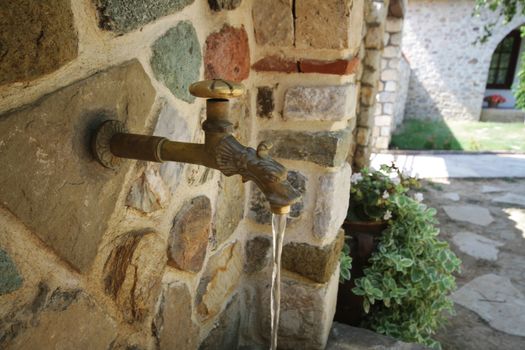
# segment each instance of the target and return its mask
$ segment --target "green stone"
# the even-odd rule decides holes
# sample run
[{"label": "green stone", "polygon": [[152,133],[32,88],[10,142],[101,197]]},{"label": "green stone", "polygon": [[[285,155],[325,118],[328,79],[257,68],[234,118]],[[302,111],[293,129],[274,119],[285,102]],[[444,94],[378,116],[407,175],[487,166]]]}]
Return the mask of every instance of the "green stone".
[{"label": "green stone", "polygon": [[185,7],[194,2],[194,0],[165,0],[161,1],[149,0],[92,0],[96,3],[99,13],[99,20],[100,26],[104,29],[113,31],[119,33],[124,33],[129,32],[138,28],[163,16],[165,16],[181,10]]},{"label": "green stone", "polygon": [[298,132],[282,130],[265,130],[259,135],[260,140],[270,141],[273,145],[271,155],[275,157],[296,160],[309,161],[325,167],[338,167],[346,161],[351,139],[351,133],[349,129],[342,129],[344,130],[332,131],[309,132],[303,131]]},{"label": "green stone", "polygon": [[188,91],[189,85],[199,79],[199,72],[202,62],[202,58],[200,46],[195,30],[191,23],[185,21],[180,23],[175,27],[169,30],[153,44],[153,56],[151,60],[151,65],[157,79],[166,85],[175,96],[187,102],[192,102],[196,99]]},{"label": "green stone", "polygon": [[18,289],[22,286],[23,280],[18,271],[15,264],[8,254],[4,250],[0,249],[0,295],[10,293]]}]

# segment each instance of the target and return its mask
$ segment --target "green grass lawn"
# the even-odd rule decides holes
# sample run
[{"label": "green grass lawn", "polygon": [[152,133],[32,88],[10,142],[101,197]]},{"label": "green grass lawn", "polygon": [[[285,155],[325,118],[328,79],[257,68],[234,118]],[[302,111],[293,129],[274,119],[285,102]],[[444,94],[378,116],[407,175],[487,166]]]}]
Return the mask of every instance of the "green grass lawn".
[{"label": "green grass lawn", "polygon": [[453,122],[433,121],[407,120],[403,124],[392,137],[390,148],[393,149],[416,150],[453,150],[476,151],[512,151],[525,152],[525,123],[519,123],[469,122]]}]

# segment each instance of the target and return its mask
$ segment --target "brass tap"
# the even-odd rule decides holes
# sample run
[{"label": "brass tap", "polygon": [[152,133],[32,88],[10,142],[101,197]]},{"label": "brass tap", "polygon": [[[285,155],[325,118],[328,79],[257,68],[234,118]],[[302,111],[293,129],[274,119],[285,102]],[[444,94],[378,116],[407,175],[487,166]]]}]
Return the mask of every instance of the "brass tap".
[{"label": "brass tap", "polygon": [[200,144],[171,141],[162,137],[142,135],[128,133],[121,121],[109,120],[101,125],[92,140],[92,149],[97,160],[106,167],[116,169],[121,162],[120,158],[126,158],[158,162],[171,161],[188,163],[201,165],[219,170],[226,176],[241,175],[243,182],[250,180],[256,183],[269,201],[272,212],[278,214],[288,213],[292,204],[299,200],[300,195],[290,184],[287,180],[287,171],[285,167],[271,158],[268,153],[272,146],[269,142],[261,142],[256,149],[244,146],[238,142],[232,134],[233,127],[229,119],[229,98],[235,98],[241,96],[245,93],[244,85],[219,79],[196,82],[189,87],[190,93],[198,97],[207,98],[207,118],[202,126],[205,133],[205,144]]}]

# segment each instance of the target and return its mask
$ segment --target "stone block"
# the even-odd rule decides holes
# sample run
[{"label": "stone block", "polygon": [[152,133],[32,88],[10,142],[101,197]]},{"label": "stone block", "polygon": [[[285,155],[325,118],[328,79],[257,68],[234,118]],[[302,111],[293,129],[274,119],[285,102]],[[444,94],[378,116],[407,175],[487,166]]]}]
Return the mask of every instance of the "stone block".
[{"label": "stone block", "polygon": [[[251,188],[250,207],[250,212],[248,216],[260,224],[271,224],[271,216],[272,214],[267,200],[265,196],[255,184],[252,184]],[[303,197],[297,202],[292,205],[290,212],[288,215],[288,222],[301,216],[304,208],[304,196],[306,192],[306,184],[307,178],[299,172],[295,171],[288,171],[287,179],[291,186],[299,192]]]},{"label": "stone block", "polygon": [[0,117],[0,161],[3,166],[0,172],[0,202],[18,217],[46,244],[76,269],[86,271],[97,253],[99,242],[107,227],[107,223],[115,210],[125,175],[134,164],[130,161],[125,161],[117,172],[105,168],[93,159],[90,148],[90,139],[93,131],[106,119],[117,119],[126,122],[128,128],[135,133],[146,133],[146,120],[155,99],[155,92],[147,75],[137,60],[113,68],[71,85],[41,99],[36,103]]},{"label": "stone block", "polygon": [[167,0],[163,1],[147,0],[129,0],[125,1],[109,0],[92,0],[97,7],[99,15],[99,23],[100,27],[106,30],[110,30],[120,34],[132,31],[141,27],[146,24],[154,21],[159,18],[176,12],[181,10],[185,7],[194,2],[194,0]]},{"label": "stone block", "polygon": [[166,262],[166,245],[156,232],[140,231],[128,233],[121,237],[118,244],[111,252],[104,266],[104,280],[105,292],[114,299],[127,322],[131,323],[144,321],[154,307],[161,290],[161,280]]},{"label": "stone block", "polygon": [[[321,350],[325,349],[326,344],[335,311],[339,273],[338,267],[329,282],[322,284],[299,281],[288,275],[282,276],[281,289],[281,308],[278,344],[281,349]],[[266,282],[258,288],[261,294],[260,311],[262,318],[262,326],[260,330],[262,337],[268,339],[270,335],[270,292],[271,285]]]},{"label": "stone block", "polygon": [[383,49],[384,31],[384,27],[380,26],[375,26],[377,27],[369,27],[365,38],[365,45],[366,49],[379,50]]},{"label": "stone block", "polygon": [[316,0],[304,0],[295,2],[295,41],[296,47],[303,49],[311,48],[320,49],[348,49],[356,54],[361,40],[361,33],[363,17],[363,0],[328,0],[320,2]]},{"label": "stone block", "polygon": [[289,88],[286,92],[283,111],[283,115],[286,120],[311,120],[334,121],[346,120],[353,117],[355,112],[356,96],[356,89],[355,85],[343,85],[341,86],[321,86],[307,87],[301,86]]},{"label": "stone block", "polygon": [[192,304],[191,295],[186,285],[180,282],[178,283],[170,283],[164,287],[161,299],[158,313],[154,320],[153,327],[154,333],[160,350],[169,350],[173,349],[188,350],[192,350],[197,348],[199,336],[199,328],[192,320]]},{"label": "stone block", "polygon": [[361,127],[370,127],[373,125],[374,117],[374,112],[376,108],[376,106],[372,106],[374,107],[362,107],[358,115],[357,125]]},{"label": "stone block", "polygon": [[274,89],[271,87],[257,87],[257,116],[265,118],[271,118],[275,107],[274,96]]},{"label": "stone block", "polygon": [[389,16],[400,18],[404,18],[406,13],[406,9],[408,5],[408,0],[392,0],[390,1],[389,12]]},{"label": "stone block", "polygon": [[367,128],[362,127],[358,127],[356,137],[356,141],[359,145],[363,145],[364,146],[368,145],[370,137],[370,130]]},{"label": "stone block", "polygon": [[[378,69],[371,69],[367,67],[364,71],[361,80],[362,84],[366,85],[369,89],[373,89],[375,91],[380,77],[380,70]],[[371,97],[369,97],[365,100],[369,101],[373,101],[375,100],[370,100]],[[370,105],[370,102],[364,104],[369,105]],[[371,95],[375,97],[375,93]],[[361,91],[363,91],[364,86],[363,86]],[[363,96],[363,92],[362,93],[362,98]]]},{"label": "stone block", "polygon": [[367,106],[367,107],[374,106],[376,102],[377,90],[375,87],[369,86],[362,86],[361,89],[361,97],[360,101],[362,105]]},{"label": "stone block", "polygon": [[213,223],[213,230],[215,241],[220,244],[229,238],[234,232],[242,219],[244,215],[245,199],[245,194],[244,185],[240,176],[235,176],[227,177],[223,176],[219,185],[219,191]]},{"label": "stone block", "polygon": [[199,272],[203,265],[208,245],[209,236],[211,225],[211,202],[207,196],[202,195],[192,199],[189,203],[185,204],[176,216],[169,234],[168,243],[168,250],[169,264],[174,266],[179,269],[192,272]]},{"label": "stone block", "polygon": [[196,99],[188,91],[189,85],[199,79],[202,60],[200,45],[195,29],[190,22],[183,21],[176,26],[168,30],[165,34],[155,41],[152,47],[152,51],[151,66],[155,75],[156,79],[163,83],[176,97],[188,102],[192,102]]},{"label": "stone block", "polygon": [[216,322],[214,327],[200,345],[199,350],[227,350],[238,349],[241,321],[241,314],[240,303],[238,295],[235,295],[226,307]]},{"label": "stone block", "polygon": [[[182,114],[165,101],[160,110],[156,125],[154,130],[153,135],[167,138],[174,141],[185,142],[192,142],[192,134],[186,120]],[[184,167],[184,163],[174,162],[165,162],[160,165],[160,175],[163,181],[168,187],[173,196],[177,188],[182,178],[182,172]]]},{"label": "stone block", "polygon": [[211,10],[216,11],[229,10],[233,10],[237,8],[241,4],[242,0],[208,0],[208,4],[209,4]]},{"label": "stone block", "polygon": [[389,143],[389,137],[381,136],[375,140],[375,146],[377,149],[384,150],[388,149]]},{"label": "stone block", "polygon": [[316,237],[322,239],[332,239],[338,232],[346,217],[348,208],[350,188],[350,179],[352,171],[349,163],[344,163],[342,167],[335,172],[324,175],[319,178],[319,184],[314,212],[314,221],[313,232]]},{"label": "stone block", "polygon": [[139,177],[132,183],[130,190],[126,199],[126,206],[133,208],[145,214],[148,214],[164,208],[169,204],[170,194],[169,189],[163,180],[160,174],[160,167],[156,164],[148,163],[140,173]]},{"label": "stone block", "polygon": [[383,114],[388,115],[393,115],[394,113],[394,104],[392,103],[384,103],[382,109],[383,107]]},{"label": "stone block", "polygon": [[378,127],[385,126],[390,126],[392,121],[392,117],[390,116],[382,115],[384,116],[376,116],[374,122],[375,126],[380,126]]},{"label": "stone block", "polygon": [[14,319],[3,318],[0,328],[0,334],[2,334],[2,348],[9,349],[40,349],[44,350],[61,349],[106,349],[110,348],[118,333],[116,322],[112,319],[94,299],[83,291],[76,289],[64,289],[58,288],[52,291],[46,284],[40,283],[38,292],[33,302],[15,314],[8,315]]},{"label": "stone block", "polygon": [[337,238],[330,244],[320,247],[310,245],[306,243],[291,243],[284,245],[282,253],[282,267],[287,270],[296,273],[317,283],[327,283],[339,265],[339,256],[344,243],[344,231],[340,229]]},{"label": "stone block", "polygon": [[342,59],[331,61],[304,59],[299,61],[300,72],[305,73],[318,73],[325,74],[344,75],[348,75],[356,73],[359,67],[360,63],[359,58],[355,57],[350,60]]},{"label": "stone block", "polygon": [[321,131],[317,132],[299,131],[275,130],[266,130],[261,132],[259,136],[259,140],[266,140],[272,142],[273,146],[270,153],[273,157],[311,162],[326,167],[336,167],[341,165],[345,160],[347,155],[351,137],[351,133],[349,129],[334,131]]},{"label": "stone block", "polygon": [[44,0],[38,1],[20,0],[3,2],[0,11],[0,85],[20,81],[29,80],[52,72],[78,56],[78,40],[73,17],[69,0]]},{"label": "stone block", "polygon": [[396,94],[392,92],[388,92],[384,91],[377,94],[377,101],[381,103],[392,103],[396,102]]},{"label": "stone block", "polygon": [[271,247],[272,243],[269,238],[261,236],[252,239],[246,242],[245,249],[245,260],[244,271],[250,274],[253,273],[258,272],[265,268],[269,264],[271,257]]},{"label": "stone block", "polygon": [[255,62],[252,66],[253,69],[260,72],[271,72],[294,73],[298,73],[298,65],[296,61],[284,57],[278,56],[267,56]]},{"label": "stone block", "polygon": [[386,31],[392,33],[401,32],[403,28],[403,19],[401,18],[388,18],[388,20],[386,22]]},{"label": "stone block", "polygon": [[393,58],[389,59],[388,67],[399,71],[400,69],[400,65],[401,59],[399,58]]},{"label": "stone block", "polygon": [[210,258],[205,271],[198,285],[195,303],[200,320],[207,320],[217,315],[228,298],[238,286],[243,268],[243,261],[239,242],[232,242],[223,248]]},{"label": "stone block", "polygon": [[352,168],[358,171],[364,167],[368,166],[370,162],[371,148],[368,146],[358,146],[356,149],[355,155],[354,155]]},{"label": "stone block", "polygon": [[240,28],[235,28],[225,24],[220,31],[210,34],[206,39],[204,56],[205,74],[206,79],[220,78],[238,82],[247,79],[250,71],[250,53],[247,34],[243,26]]},{"label": "stone block", "polygon": [[394,33],[390,35],[389,44],[395,46],[399,47],[401,45],[402,39],[402,33],[400,32],[398,33]]},{"label": "stone block", "polygon": [[0,295],[7,294],[17,290],[21,287],[23,283],[23,279],[18,270],[15,263],[7,253],[7,252],[0,248]]},{"label": "stone block", "polygon": [[372,26],[376,26],[379,25],[385,21],[388,11],[388,4],[383,1],[365,1],[365,19],[366,23]]},{"label": "stone block", "polygon": [[395,92],[397,89],[397,82],[395,81],[389,81],[387,82],[386,82],[384,87],[384,91],[391,92]]},{"label": "stone block", "polygon": [[292,10],[292,0],[268,0],[264,1],[257,1],[253,3],[252,14],[256,42],[260,45],[283,46],[293,46],[294,42],[294,20]]},{"label": "stone block", "polygon": [[377,71],[381,70],[382,55],[382,51],[380,50],[368,49],[367,51],[366,49],[365,62],[365,67],[372,70]]},{"label": "stone block", "polygon": [[388,46],[384,48],[383,53],[383,57],[388,58],[395,58],[400,57],[401,53],[401,51],[400,47],[394,46]]}]

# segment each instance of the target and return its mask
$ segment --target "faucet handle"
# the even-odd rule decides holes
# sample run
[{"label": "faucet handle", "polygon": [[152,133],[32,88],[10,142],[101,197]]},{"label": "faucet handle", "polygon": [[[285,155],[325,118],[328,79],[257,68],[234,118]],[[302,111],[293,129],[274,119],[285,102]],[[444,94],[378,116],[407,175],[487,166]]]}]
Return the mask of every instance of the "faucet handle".
[{"label": "faucet handle", "polygon": [[245,88],[243,84],[233,82],[221,79],[213,79],[211,80],[200,81],[190,85],[189,90],[191,94],[197,97],[216,99],[227,99],[234,98],[242,96],[245,92]]}]

